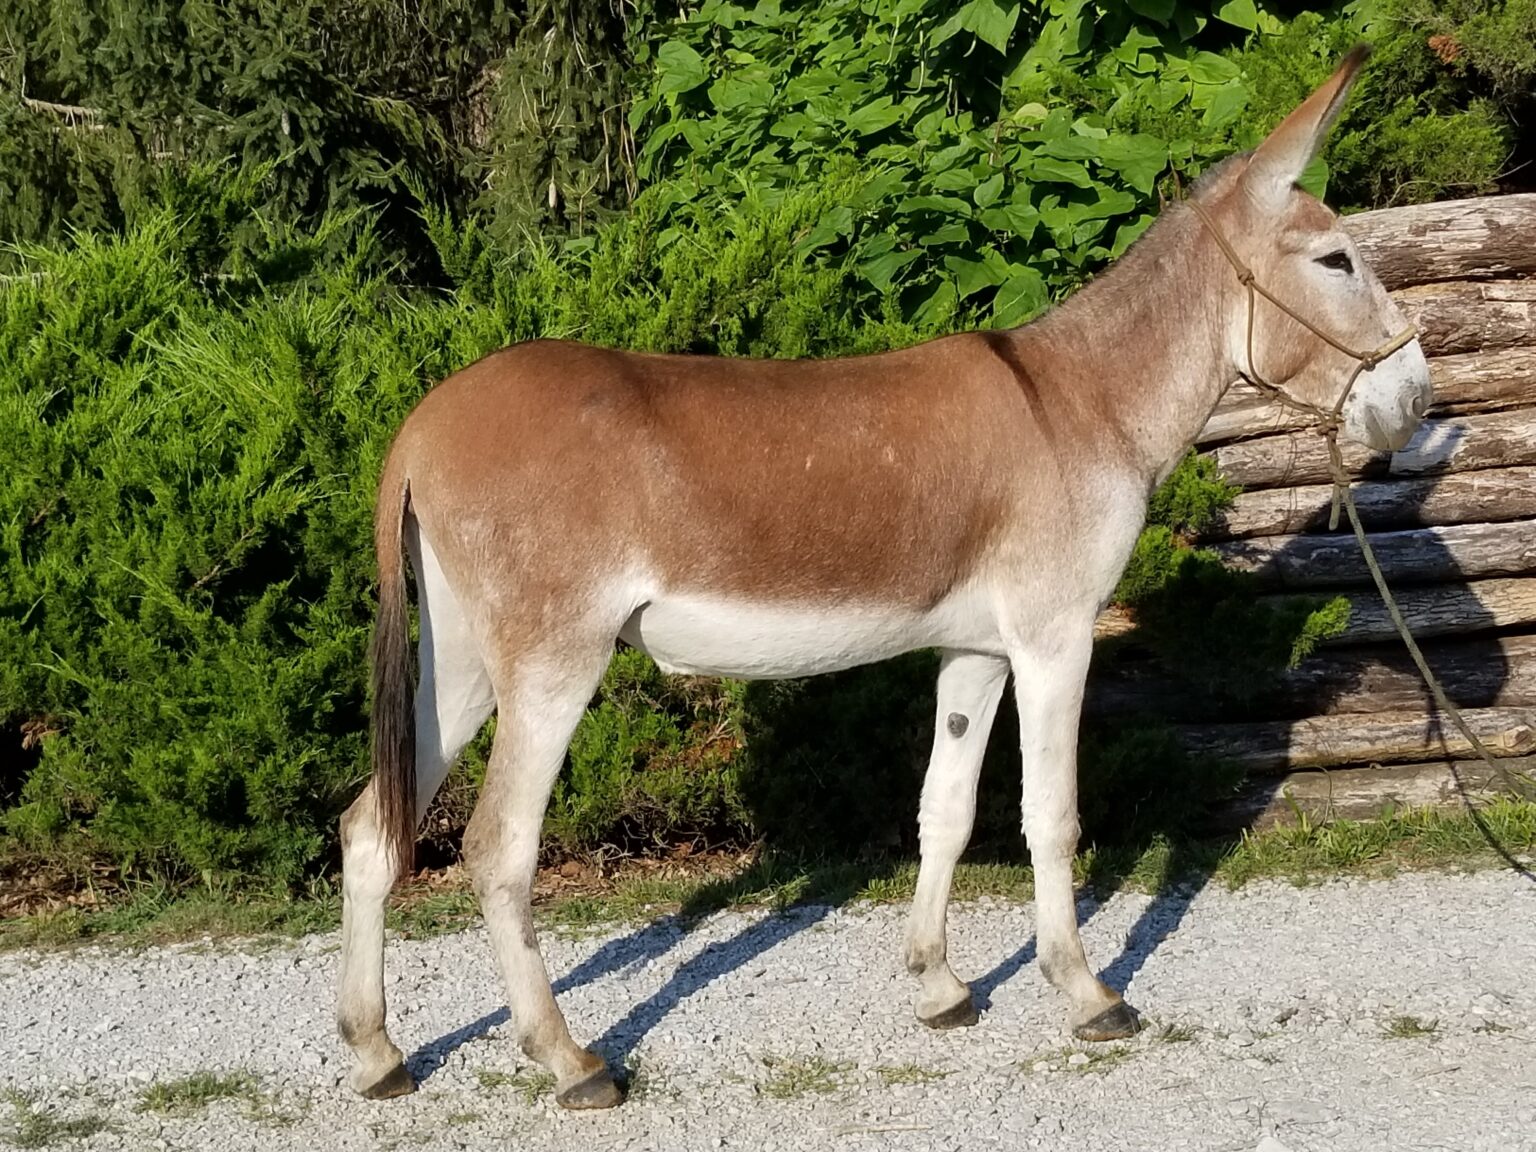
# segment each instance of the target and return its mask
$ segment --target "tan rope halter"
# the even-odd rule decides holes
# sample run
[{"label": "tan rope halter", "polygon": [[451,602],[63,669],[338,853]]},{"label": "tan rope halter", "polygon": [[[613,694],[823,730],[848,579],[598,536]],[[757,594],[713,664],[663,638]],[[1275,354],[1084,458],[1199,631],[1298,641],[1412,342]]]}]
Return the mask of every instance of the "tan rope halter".
[{"label": "tan rope halter", "polygon": [[[1418,331],[1412,323],[1371,352],[1359,352],[1314,324],[1259,283],[1253,271],[1241,260],[1203,205],[1192,197],[1186,200],[1234,270],[1246,292],[1247,308],[1246,354],[1247,368],[1244,378],[1285,405],[1312,417],[1312,429],[1320,433],[1326,441],[1334,489],[1328,530],[1337,530],[1341,505],[1347,510],[1352,529],[1375,585],[1437,707],[1448,717],[1489,768],[1517,794],[1530,795],[1534,785],[1530,778],[1498,762],[1447,696],[1429,667],[1388,586],[1364,530],[1350,490],[1350,481],[1337,440],[1344,405],[1359,377],[1415,340]],[[1321,340],[1356,363],[1331,410],[1305,401],[1263,378],[1256,370],[1253,351],[1256,299],[1259,295]]]}]

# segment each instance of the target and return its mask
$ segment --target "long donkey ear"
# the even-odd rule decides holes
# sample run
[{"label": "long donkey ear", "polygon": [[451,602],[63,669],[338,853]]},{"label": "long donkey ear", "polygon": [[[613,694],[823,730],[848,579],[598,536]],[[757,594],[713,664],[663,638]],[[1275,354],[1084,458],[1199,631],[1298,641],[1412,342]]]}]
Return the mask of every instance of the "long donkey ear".
[{"label": "long donkey ear", "polygon": [[1362,43],[1351,50],[1333,75],[1287,117],[1254,152],[1243,180],[1250,195],[1267,207],[1276,208],[1283,204],[1297,181],[1318,150],[1342,108],[1350,87],[1370,53],[1370,45]]}]

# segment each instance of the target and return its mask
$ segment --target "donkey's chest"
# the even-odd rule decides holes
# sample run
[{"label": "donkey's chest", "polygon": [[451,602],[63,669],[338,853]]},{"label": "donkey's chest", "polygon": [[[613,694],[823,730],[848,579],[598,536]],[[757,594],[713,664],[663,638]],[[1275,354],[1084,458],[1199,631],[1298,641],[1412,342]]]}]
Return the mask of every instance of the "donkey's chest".
[{"label": "donkey's chest", "polygon": [[995,617],[981,594],[963,590],[928,608],[869,602],[773,602],[694,594],[661,595],[635,612],[620,633],[622,639],[648,653],[663,670],[675,673],[740,677],[749,679],[795,677],[840,670],[881,660],[922,647],[947,647],[1002,653]]}]

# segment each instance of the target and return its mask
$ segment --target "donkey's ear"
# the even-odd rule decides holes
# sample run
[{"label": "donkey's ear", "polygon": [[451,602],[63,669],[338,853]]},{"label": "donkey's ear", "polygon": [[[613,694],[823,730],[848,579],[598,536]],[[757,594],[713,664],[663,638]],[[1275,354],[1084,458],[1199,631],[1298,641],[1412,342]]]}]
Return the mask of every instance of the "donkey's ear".
[{"label": "donkey's ear", "polygon": [[1266,207],[1277,208],[1283,204],[1306,167],[1316,154],[1342,108],[1350,87],[1370,53],[1370,45],[1361,43],[1350,51],[1333,75],[1287,117],[1254,152],[1243,180],[1248,193]]}]

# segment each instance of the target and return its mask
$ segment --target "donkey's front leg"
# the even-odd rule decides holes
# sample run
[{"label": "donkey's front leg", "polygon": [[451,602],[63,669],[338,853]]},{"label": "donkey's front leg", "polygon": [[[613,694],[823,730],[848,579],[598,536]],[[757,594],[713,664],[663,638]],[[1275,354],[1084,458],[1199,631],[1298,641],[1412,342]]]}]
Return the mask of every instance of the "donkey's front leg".
[{"label": "donkey's front leg", "polygon": [[1038,953],[1041,970],[1051,984],[1071,998],[1073,1034],[1080,1040],[1101,1041],[1134,1035],[1139,1026],[1136,1014],[1118,994],[1098,980],[1090,970],[1078,932],[1072,870],[1079,835],[1076,756],[1079,719],[1092,647],[1091,621],[1080,628],[1060,628],[1014,651],[1013,666],[1022,740],[1022,822],[1034,869]]},{"label": "donkey's front leg", "polygon": [[907,932],[905,955],[907,966],[922,981],[915,1012],[921,1022],[935,1028],[949,1028],[977,1022],[969,988],[955,976],[947,962],[946,911],[955,866],[968,841],[973,825],[978,777],[990,730],[1010,666],[1005,658],[946,651],[940,669],[937,694],[937,721],[933,748],[921,798],[920,823],[921,864]]}]

